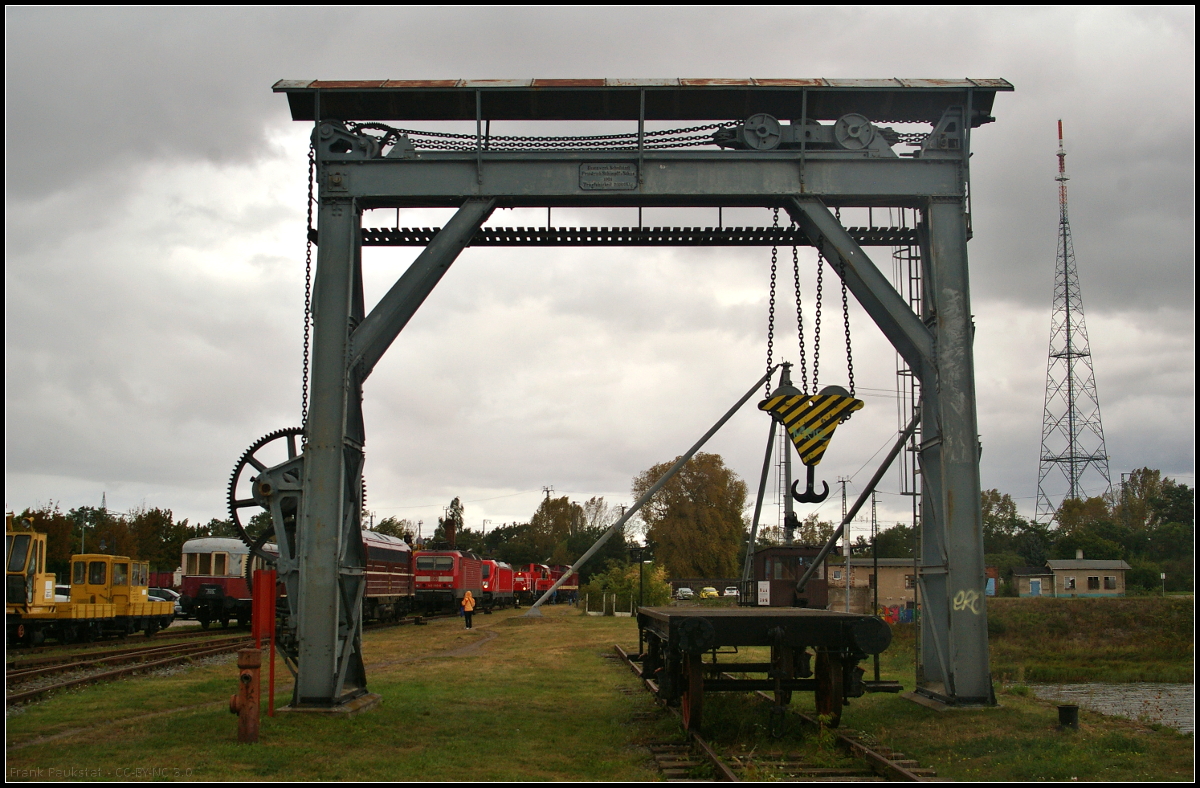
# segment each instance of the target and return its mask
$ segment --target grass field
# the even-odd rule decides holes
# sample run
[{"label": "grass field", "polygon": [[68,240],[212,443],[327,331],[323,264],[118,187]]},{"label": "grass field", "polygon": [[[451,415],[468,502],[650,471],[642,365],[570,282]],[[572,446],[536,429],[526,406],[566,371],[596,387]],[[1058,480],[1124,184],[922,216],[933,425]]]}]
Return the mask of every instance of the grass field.
[{"label": "grass field", "polygon": [[[371,690],[384,696],[383,705],[351,719],[285,714],[263,719],[260,744],[237,745],[235,719],[226,709],[237,676],[233,658],[161,676],[141,677],[64,693],[8,714],[6,735],[8,779],[371,780],[653,780],[659,777],[644,745],[681,739],[676,720],[658,710],[625,667],[611,658],[612,644],[637,645],[633,619],[581,616],[573,608],[557,608],[542,619],[524,619],[511,612],[476,617],[476,628],[468,633],[457,618],[367,633],[364,650]],[[948,777],[960,779],[1190,779],[1194,738],[1083,712],[1081,732],[1058,734],[1053,706],[1031,697],[1001,694],[1002,709],[937,713],[889,694],[853,700],[843,716],[845,725],[871,733]],[[807,757],[841,757],[793,725],[782,741],[765,740],[766,707],[746,697],[714,695],[706,705],[706,735],[737,751],[805,751]],[[911,643],[901,627],[895,647],[884,656],[884,677],[912,683]],[[797,694],[798,707],[811,710],[811,697]],[[283,681],[276,701],[286,703],[289,687]]]}]

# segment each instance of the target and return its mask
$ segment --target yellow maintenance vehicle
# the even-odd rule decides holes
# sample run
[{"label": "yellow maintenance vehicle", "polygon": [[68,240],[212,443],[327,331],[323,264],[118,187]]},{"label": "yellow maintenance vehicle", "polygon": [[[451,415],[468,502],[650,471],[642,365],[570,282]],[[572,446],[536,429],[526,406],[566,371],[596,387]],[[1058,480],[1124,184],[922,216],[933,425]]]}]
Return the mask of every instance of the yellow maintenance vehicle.
[{"label": "yellow maintenance vehicle", "polygon": [[142,630],[148,636],[169,625],[174,616],[173,603],[150,601],[148,597],[149,564],[126,557],[100,554],[74,555],[71,561],[71,581],[69,594],[56,593],[55,575],[45,571],[47,535],[30,530],[17,530],[10,514],[6,519],[6,642],[10,645],[40,645],[48,636],[62,643],[86,642],[108,635],[126,636]]}]

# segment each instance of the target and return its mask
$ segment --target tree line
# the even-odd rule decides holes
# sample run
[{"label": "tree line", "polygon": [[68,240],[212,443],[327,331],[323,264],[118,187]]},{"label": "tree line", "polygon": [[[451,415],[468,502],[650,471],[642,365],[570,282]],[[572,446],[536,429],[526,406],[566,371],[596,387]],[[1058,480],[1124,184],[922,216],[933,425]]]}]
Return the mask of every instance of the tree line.
[{"label": "tree line", "polygon": [[[1075,559],[1077,550],[1082,550],[1086,559],[1125,560],[1132,568],[1126,577],[1127,592],[1151,591],[1163,588],[1160,573],[1166,573],[1167,591],[1193,591],[1195,509],[1193,488],[1162,476],[1161,471],[1145,468],[1132,472],[1110,500],[1104,497],[1064,500],[1051,523],[1036,523],[1020,516],[1012,496],[993,488],[982,492],[982,519],[985,562],[999,569],[1004,593],[1009,573],[1016,566],[1044,566],[1048,559]],[[912,558],[916,538],[911,526],[899,524],[878,534],[879,557]],[[854,550],[870,550],[867,541],[860,537]]]},{"label": "tree line", "polygon": [[140,508],[124,513],[111,511],[105,507],[82,506],[64,512],[59,504],[50,502],[34,508],[27,508],[14,519],[14,526],[47,534],[47,552],[46,569],[61,578],[69,577],[70,560],[73,555],[84,553],[118,555],[149,562],[151,571],[173,571],[180,566],[183,545],[188,539],[207,536],[238,536],[231,521],[213,519],[202,525],[191,525],[187,519],[175,521],[172,510],[159,508]]}]

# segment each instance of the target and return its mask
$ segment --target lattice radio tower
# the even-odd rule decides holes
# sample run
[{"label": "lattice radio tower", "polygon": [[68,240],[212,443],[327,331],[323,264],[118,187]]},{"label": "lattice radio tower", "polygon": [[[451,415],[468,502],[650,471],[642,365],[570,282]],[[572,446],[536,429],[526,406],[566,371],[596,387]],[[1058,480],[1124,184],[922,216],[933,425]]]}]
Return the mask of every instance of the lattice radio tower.
[{"label": "lattice radio tower", "polygon": [[[1046,382],[1038,487],[1036,521],[1046,523],[1054,517],[1063,499],[1088,497],[1082,479],[1090,467],[1103,478],[1103,497],[1111,498],[1111,480],[1090,349],[1084,319],[1081,294],[1069,222],[1062,123],[1059,119],[1058,173],[1060,212],[1053,311]],[[1062,488],[1057,473],[1065,477],[1066,487]]]}]

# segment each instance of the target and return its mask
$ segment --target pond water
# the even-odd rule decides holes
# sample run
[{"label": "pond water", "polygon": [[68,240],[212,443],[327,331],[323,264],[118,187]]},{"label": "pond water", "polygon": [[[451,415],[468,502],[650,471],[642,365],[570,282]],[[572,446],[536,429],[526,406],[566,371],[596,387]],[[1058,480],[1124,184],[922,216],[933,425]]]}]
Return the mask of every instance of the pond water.
[{"label": "pond water", "polygon": [[1195,713],[1195,693],[1193,684],[1134,683],[1125,684],[1087,683],[1083,684],[1042,684],[1030,685],[1036,697],[1064,704],[1076,704],[1082,708],[1108,715],[1145,720],[1162,724],[1186,733],[1194,733]]}]

